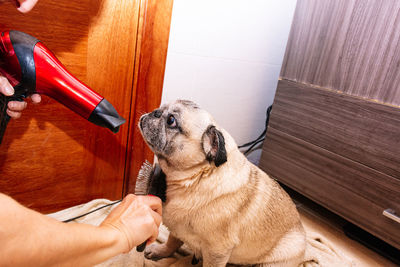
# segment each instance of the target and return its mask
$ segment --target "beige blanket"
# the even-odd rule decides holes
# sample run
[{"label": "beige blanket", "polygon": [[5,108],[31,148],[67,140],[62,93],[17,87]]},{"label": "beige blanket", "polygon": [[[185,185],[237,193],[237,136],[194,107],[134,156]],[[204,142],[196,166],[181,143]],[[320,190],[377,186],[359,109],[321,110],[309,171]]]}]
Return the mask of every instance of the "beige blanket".
[{"label": "beige blanket", "polygon": [[[351,262],[345,259],[345,257],[339,252],[323,237],[316,233],[307,233],[308,237],[308,241],[305,260],[301,267],[337,267],[352,266]],[[143,253],[138,253],[134,248],[130,253],[117,256],[97,266],[135,266],[133,267],[140,266],[160,267],[169,266],[192,266],[191,263],[192,256],[190,250],[184,246],[172,257],[155,262],[153,262],[144,258]],[[112,201],[104,199],[97,199],[87,203],[73,207],[48,215],[49,216],[61,221],[77,216],[112,202]],[[103,209],[76,220],[77,221],[70,223],[85,223],[95,225],[99,225],[115,206],[115,205]],[[164,243],[168,236],[168,231],[166,227],[161,225],[160,230],[160,234],[158,238],[158,242]],[[195,266],[201,266],[201,262],[199,264]]]}]

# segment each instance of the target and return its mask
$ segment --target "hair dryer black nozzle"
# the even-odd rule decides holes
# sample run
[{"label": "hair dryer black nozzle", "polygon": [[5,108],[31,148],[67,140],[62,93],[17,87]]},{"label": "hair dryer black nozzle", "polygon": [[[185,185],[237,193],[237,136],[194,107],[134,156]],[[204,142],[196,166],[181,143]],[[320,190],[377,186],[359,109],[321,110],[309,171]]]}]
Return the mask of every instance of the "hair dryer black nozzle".
[{"label": "hair dryer black nozzle", "polygon": [[109,128],[112,132],[117,133],[119,130],[119,126],[126,122],[126,120],[118,114],[114,107],[105,99],[103,98],[96,107],[93,111],[88,119],[91,122],[97,125],[102,127]]}]

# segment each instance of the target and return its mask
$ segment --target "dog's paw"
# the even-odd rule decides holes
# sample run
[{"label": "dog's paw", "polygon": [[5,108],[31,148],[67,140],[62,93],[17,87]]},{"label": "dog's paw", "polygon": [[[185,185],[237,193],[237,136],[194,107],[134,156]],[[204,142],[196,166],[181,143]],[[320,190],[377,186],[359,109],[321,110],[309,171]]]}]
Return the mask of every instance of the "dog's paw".
[{"label": "dog's paw", "polygon": [[170,256],[173,254],[173,250],[172,253],[169,248],[164,244],[152,244],[146,248],[144,252],[144,256],[148,259],[155,261],[157,261],[163,258],[165,258]]}]

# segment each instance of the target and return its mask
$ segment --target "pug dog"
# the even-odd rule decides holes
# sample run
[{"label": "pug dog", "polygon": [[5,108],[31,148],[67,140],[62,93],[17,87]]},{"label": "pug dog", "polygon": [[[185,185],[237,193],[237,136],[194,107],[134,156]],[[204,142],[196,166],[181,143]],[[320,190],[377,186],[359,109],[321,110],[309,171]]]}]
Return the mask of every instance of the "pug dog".
[{"label": "pug dog", "polygon": [[146,248],[144,257],[155,260],[170,256],[184,243],[193,251],[196,258],[202,260],[204,266],[224,266],[228,263],[238,265],[273,266],[298,266],[303,260],[306,244],[305,233],[296,208],[291,199],[275,180],[247,160],[229,133],[219,126],[210,114],[193,102],[186,100],[178,100],[172,103],[164,105],[150,113],[141,116],[139,126],[142,136],[157,158],[159,164],[166,177],[166,201],[163,207],[163,223],[168,227],[170,234],[166,244],[154,244]]}]

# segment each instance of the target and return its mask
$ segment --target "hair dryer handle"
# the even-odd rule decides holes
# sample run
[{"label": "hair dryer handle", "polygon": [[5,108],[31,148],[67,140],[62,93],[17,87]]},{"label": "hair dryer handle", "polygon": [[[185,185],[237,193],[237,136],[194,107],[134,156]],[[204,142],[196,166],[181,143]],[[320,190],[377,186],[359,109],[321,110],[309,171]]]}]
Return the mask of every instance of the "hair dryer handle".
[{"label": "hair dryer handle", "polygon": [[9,102],[8,97],[7,97],[2,94],[0,94],[0,145],[4,135],[7,125],[10,119],[10,118],[6,112],[8,103]]},{"label": "hair dryer handle", "polygon": [[2,94],[0,94],[0,145],[2,142],[2,140],[6,130],[10,117],[7,113],[6,111],[8,106],[9,101],[23,101],[25,97],[25,96],[22,91],[18,88],[20,86],[15,86],[14,91],[15,89],[15,94],[12,96],[6,96]]}]

